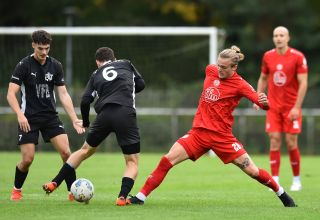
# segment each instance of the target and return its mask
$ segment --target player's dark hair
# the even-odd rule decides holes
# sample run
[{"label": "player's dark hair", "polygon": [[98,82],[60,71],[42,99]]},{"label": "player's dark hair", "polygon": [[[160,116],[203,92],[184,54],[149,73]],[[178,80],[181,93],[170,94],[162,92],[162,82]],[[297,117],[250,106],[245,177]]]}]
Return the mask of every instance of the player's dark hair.
[{"label": "player's dark hair", "polygon": [[52,39],[51,35],[47,32],[43,30],[36,30],[38,31],[34,31],[31,36],[32,42],[39,44],[45,45],[47,44],[51,44]]},{"label": "player's dark hair", "polygon": [[102,47],[98,49],[97,50],[95,54],[95,59],[101,62],[110,60],[112,61],[116,60],[115,59],[114,53],[112,49],[108,47]]}]

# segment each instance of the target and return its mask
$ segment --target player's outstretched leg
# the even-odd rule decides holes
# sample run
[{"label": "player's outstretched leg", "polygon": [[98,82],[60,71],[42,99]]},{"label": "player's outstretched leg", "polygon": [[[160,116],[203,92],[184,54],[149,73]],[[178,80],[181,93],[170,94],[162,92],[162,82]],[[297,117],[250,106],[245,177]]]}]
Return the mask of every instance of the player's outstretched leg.
[{"label": "player's outstretched leg", "polygon": [[160,161],[156,169],[149,176],[146,181],[144,185],[141,189],[139,193],[135,196],[128,199],[127,198],[127,203],[128,205],[133,204],[137,204],[141,205],[144,204],[144,201],[149,194],[160,185],[165,177],[169,171],[173,166],[167,157],[163,156]]}]

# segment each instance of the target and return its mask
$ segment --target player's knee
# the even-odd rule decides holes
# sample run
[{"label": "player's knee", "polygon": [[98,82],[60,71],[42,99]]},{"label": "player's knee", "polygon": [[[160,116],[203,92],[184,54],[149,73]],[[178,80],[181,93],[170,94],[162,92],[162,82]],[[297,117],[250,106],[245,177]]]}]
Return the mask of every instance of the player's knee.
[{"label": "player's knee", "polygon": [[288,140],[287,138],[286,143],[286,145],[289,150],[292,150],[298,147],[296,146],[298,145],[296,141],[292,140]]},{"label": "player's knee", "polygon": [[60,152],[61,157],[64,163],[65,162],[66,162],[69,157],[70,157],[71,153],[69,149],[68,150],[64,150]]},{"label": "player's knee", "polygon": [[272,151],[279,150],[280,149],[281,143],[279,140],[275,139],[271,139],[270,142],[270,150],[274,150]]},{"label": "player's knee", "polygon": [[86,158],[90,156],[95,153],[96,149],[96,147],[91,147],[89,144],[85,143],[84,144],[80,150],[82,155]]},{"label": "player's knee", "polygon": [[270,136],[270,141],[271,141],[276,144],[279,144],[281,140],[281,138],[277,136]]},{"label": "player's knee", "polygon": [[139,154],[137,153],[135,154],[125,155],[125,157],[126,167],[133,170],[138,170]]},{"label": "player's knee", "polygon": [[24,168],[29,168],[27,167],[31,166],[32,163],[34,159],[34,156],[27,156],[25,157],[24,157],[21,163],[21,166]]}]

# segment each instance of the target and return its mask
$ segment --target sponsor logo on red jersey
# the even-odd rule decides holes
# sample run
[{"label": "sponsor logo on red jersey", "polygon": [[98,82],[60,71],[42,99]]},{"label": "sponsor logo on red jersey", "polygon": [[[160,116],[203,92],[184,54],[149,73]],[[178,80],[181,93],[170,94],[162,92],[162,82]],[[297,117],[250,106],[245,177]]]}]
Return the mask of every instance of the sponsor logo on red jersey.
[{"label": "sponsor logo on red jersey", "polygon": [[219,100],[220,96],[220,93],[218,89],[214,87],[208,87],[205,91],[205,97],[204,97],[206,102],[214,102],[218,100]]}]

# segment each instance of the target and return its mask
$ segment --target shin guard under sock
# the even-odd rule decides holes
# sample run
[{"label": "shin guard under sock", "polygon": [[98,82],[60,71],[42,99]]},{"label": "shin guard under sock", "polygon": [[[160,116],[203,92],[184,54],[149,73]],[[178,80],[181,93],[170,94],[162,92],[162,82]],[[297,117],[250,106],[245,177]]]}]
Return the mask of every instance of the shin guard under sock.
[{"label": "shin guard under sock", "polygon": [[264,185],[265,185],[270,188],[275,192],[277,192],[278,191],[280,186],[279,185],[272,177],[268,172],[264,170],[259,168],[259,175],[256,177],[255,178],[256,180]]},{"label": "shin guard under sock", "polygon": [[75,169],[72,169],[66,177],[65,175],[65,180],[67,187],[67,189],[69,192],[72,184],[76,179],[76,174]]},{"label": "shin guard under sock", "polygon": [[127,197],[131,190],[134,184],[134,180],[131,178],[127,177],[123,177],[122,180],[121,188],[120,192],[118,196],[119,197],[123,196],[124,198],[128,198]]},{"label": "shin guard under sock", "polygon": [[140,191],[142,193],[146,196],[148,196],[153,190],[159,186],[167,174],[168,172],[173,166],[168,159],[164,156],[163,156],[159,163],[157,167],[151,174],[147,179],[144,185]]},{"label": "shin guard under sock", "polygon": [[14,183],[14,187],[17,189],[21,189],[25,181],[28,174],[28,170],[27,172],[23,172],[19,170],[17,166],[16,165],[15,178]]},{"label": "shin guard under sock", "polygon": [[64,179],[66,179],[67,176],[73,175],[74,171],[75,172],[73,167],[72,167],[67,163],[65,163],[60,170],[58,174],[52,181],[52,182],[56,182],[58,187],[61,184]]},{"label": "shin guard under sock", "polygon": [[274,176],[279,176],[280,163],[281,159],[281,155],[280,150],[275,150],[277,151],[270,151],[269,154],[269,158],[271,171],[271,175]]},{"label": "shin guard under sock", "polygon": [[293,175],[294,176],[300,176],[300,153],[298,148],[296,148],[290,151],[289,152],[290,161],[292,169]]}]

